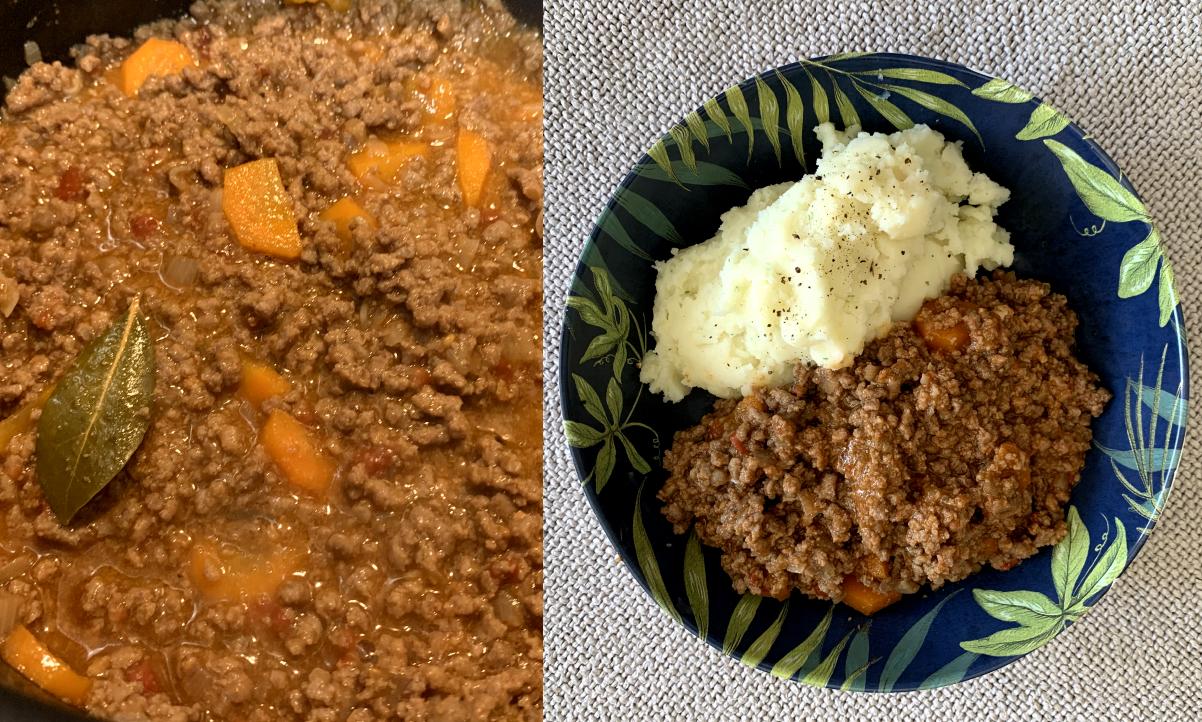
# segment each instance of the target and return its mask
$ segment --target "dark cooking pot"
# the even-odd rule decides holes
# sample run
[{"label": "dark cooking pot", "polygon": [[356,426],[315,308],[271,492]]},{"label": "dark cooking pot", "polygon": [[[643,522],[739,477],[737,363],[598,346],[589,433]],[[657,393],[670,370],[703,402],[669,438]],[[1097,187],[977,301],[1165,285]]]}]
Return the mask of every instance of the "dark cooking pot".
[{"label": "dark cooking pot", "polygon": [[[128,34],[138,25],[160,18],[183,15],[190,4],[190,0],[106,0],[102,2],[47,2],[43,0],[0,0],[0,76],[15,77],[26,68],[24,41],[36,41],[45,60],[65,60],[71,46],[82,41],[90,33]],[[58,702],[27,682],[8,666],[0,662],[0,719],[4,722],[85,722],[88,718]],[[505,4],[518,19],[528,24],[542,27],[542,0],[503,0]]]}]

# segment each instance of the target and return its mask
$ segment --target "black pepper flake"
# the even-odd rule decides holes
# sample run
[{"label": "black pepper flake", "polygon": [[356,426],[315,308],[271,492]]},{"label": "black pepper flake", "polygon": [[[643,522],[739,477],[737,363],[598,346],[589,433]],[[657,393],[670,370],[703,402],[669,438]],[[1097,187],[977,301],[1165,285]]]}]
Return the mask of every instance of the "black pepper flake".
[{"label": "black pepper flake", "polygon": [[904,163],[906,164],[910,164],[911,162],[911,158],[908,157],[904,159]]}]

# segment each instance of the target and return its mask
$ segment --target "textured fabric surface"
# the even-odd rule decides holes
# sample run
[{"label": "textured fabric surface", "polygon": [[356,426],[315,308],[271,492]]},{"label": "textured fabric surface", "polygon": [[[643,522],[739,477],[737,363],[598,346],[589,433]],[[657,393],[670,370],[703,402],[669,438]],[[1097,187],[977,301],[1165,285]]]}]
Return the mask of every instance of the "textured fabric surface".
[{"label": "textured fabric surface", "polygon": [[734,82],[798,58],[849,50],[897,51],[944,58],[1011,80],[1049,100],[1088,129],[1124,169],[1149,206],[1173,257],[1191,339],[1202,339],[1202,237],[1202,141],[1198,110],[1202,105],[1202,4],[1191,2],[1113,4],[1083,0],[899,3],[830,0],[826,2],[549,1],[546,7],[547,79],[546,452],[546,687],[548,720],[1182,720],[1202,718],[1202,517],[1200,404],[1192,403],[1184,461],[1166,512],[1144,550],[1089,617],[1048,646],[990,675],[943,690],[895,695],[867,695],[808,689],[743,667],[698,641],[660,612],[623,567],[590,510],[568,458],[558,398],[558,335],[570,273],[604,201],[642,151],[687,110]]}]

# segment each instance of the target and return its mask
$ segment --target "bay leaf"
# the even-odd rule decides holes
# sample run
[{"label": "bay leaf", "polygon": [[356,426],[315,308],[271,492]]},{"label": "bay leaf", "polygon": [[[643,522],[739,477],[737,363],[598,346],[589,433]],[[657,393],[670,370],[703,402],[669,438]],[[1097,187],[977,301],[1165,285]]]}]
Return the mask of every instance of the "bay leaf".
[{"label": "bay leaf", "polygon": [[140,312],[140,301],[135,299],[125,314],[82,352],[74,364],[59,381],[43,410],[38,427],[37,454],[37,476],[48,503],[60,522],[66,524],[122,470],[141,443],[148,428],[155,384],[155,359],[154,346]]}]

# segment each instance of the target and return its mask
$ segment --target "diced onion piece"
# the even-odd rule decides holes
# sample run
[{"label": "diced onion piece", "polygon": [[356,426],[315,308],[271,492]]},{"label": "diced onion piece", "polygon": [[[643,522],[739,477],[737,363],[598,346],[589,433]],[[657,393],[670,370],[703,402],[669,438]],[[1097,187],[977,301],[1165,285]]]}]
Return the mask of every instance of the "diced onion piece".
[{"label": "diced onion piece", "polygon": [[160,277],[164,284],[174,289],[181,290],[189,288],[194,284],[199,273],[199,262],[193,258],[182,256],[169,256],[165,259],[163,267],[160,273]]},{"label": "diced onion piece", "polygon": [[[31,555],[26,554],[17,557],[7,562],[0,566],[0,583],[5,582],[18,576],[31,568],[35,560]],[[6,630],[0,630],[0,638],[8,631]]]},{"label": "diced onion piece", "polygon": [[0,315],[7,317],[11,315],[16,306],[19,301],[20,295],[20,288],[16,281],[0,274]]},{"label": "diced onion piece", "polygon": [[43,62],[43,58],[40,47],[36,41],[26,41],[24,44],[24,57],[27,65],[31,66]]},{"label": "diced onion piece", "polygon": [[77,673],[48,649],[25,626],[16,626],[11,630],[0,649],[0,657],[24,676],[49,693],[75,705],[83,705],[92,687],[92,680]]},{"label": "diced onion piece", "polygon": [[20,608],[22,603],[21,597],[7,592],[0,592],[0,637],[7,637],[12,630],[16,627],[19,621]]}]

